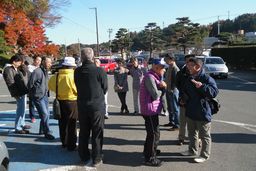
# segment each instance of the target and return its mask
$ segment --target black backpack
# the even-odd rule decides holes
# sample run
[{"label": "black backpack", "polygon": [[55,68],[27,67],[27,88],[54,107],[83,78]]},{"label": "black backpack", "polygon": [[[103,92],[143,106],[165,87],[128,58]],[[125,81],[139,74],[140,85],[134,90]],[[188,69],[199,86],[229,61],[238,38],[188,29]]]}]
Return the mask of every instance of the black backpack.
[{"label": "black backpack", "polygon": [[208,99],[208,101],[211,111],[212,115],[217,114],[219,111],[221,106],[220,101],[216,98],[210,98],[212,99]]}]

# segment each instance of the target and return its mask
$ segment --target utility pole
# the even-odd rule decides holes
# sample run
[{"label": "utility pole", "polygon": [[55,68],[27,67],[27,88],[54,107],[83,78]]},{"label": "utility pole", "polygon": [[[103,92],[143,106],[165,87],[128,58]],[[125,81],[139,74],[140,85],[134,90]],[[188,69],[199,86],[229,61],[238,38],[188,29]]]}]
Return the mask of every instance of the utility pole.
[{"label": "utility pole", "polygon": [[113,29],[108,29],[109,37],[109,48],[110,56],[112,54],[111,43],[111,34],[113,31]]},{"label": "utility pole", "polygon": [[79,56],[81,59],[81,45],[78,37],[78,46]]},{"label": "utility pole", "polygon": [[97,8],[95,7],[91,8],[88,9],[92,9],[95,10],[96,26],[96,30],[97,42],[97,52],[96,56],[99,56],[99,42],[98,29],[98,25],[97,12]]},{"label": "utility pole", "polygon": [[228,21],[230,18],[230,11],[228,11]]},{"label": "utility pole", "polygon": [[218,18],[218,36],[220,33],[220,26],[219,15]]}]

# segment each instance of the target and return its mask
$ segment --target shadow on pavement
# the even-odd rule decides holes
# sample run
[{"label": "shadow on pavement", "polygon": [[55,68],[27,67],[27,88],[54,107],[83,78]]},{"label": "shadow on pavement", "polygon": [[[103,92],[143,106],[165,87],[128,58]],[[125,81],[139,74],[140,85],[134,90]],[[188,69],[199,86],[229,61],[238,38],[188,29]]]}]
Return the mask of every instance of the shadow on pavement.
[{"label": "shadow on pavement", "polygon": [[215,133],[211,134],[212,138],[212,142],[219,143],[229,143],[246,144],[256,144],[256,136],[255,134],[251,134],[235,133]]}]

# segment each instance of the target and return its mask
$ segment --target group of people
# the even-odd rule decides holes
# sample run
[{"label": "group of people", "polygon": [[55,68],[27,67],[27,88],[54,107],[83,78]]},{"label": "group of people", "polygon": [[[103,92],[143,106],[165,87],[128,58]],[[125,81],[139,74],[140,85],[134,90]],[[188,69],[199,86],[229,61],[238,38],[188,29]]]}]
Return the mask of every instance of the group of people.
[{"label": "group of people", "polygon": [[[32,111],[35,105],[41,120],[40,123],[39,134],[44,134],[47,139],[51,140],[55,139],[49,126],[48,90],[55,92],[56,96],[60,103],[61,117],[58,122],[59,126],[60,139],[63,147],[70,151],[78,150],[81,161],[97,166],[102,163],[103,157],[103,153],[102,148],[103,144],[104,122],[108,117],[107,101],[108,83],[107,74],[103,69],[99,67],[99,61],[95,59],[93,49],[89,48],[85,48],[81,50],[81,57],[82,65],[77,68],[74,57],[65,57],[61,67],[58,72],[49,79],[48,74],[52,62],[50,57],[44,57],[39,67],[38,57],[34,59],[34,69],[30,71],[25,67],[24,60],[21,55],[14,55],[10,60],[11,65],[5,68],[3,75],[11,95],[16,99],[17,105],[15,125],[15,133],[20,134],[28,134],[30,126],[25,124],[26,95],[28,94]],[[135,57],[131,58],[132,67],[127,69],[123,60],[118,61],[118,66],[114,73],[114,89],[120,99],[121,105],[120,114],[126,114],[130,113],[126,103],[126,96],[128,89],[128,74],[132,75],[133,81],[132,85],[134,108],[134,114],[140,114],[144,117],[146,132],[146,138],[143,152],[145,160],[145,164],[151,166],[161,166],[161,162],[157,157],[161,151],[157,149],[160,138],[159,124],[159,120],[158,116],[164,111],[168,111],[169,115],[169,123],[165,126],[171,126],[171,130],[179,130],[179,142],[183,143],[185,139],[186,123],[189,137],[189,149],[182,154],[187,155],[196,156],[195,162],[203,162],[210,158],[211,138],[210,134],[211,122],[211,111],[207,100],[218,95],[218,89],[213,78],[205,74],[202,68],[202,61],[191,55],[186,55],[186,63],[181,70],[176,66],[173,54],[167,54],[163,59],[154,59],[151,68],[145,67],[141,67]],[[78,149],[76,144],[77,140],[77,121],[78,119],[80,128],[79,135]],[[202,142],[202,148],[199,157],[197,155],[199,151],[198,143],[199,137]],[[89,146],[90,134],[91,136],[92,151],[90,153]],[[32,122],[35,122],[33,111],[30,117]]]}]

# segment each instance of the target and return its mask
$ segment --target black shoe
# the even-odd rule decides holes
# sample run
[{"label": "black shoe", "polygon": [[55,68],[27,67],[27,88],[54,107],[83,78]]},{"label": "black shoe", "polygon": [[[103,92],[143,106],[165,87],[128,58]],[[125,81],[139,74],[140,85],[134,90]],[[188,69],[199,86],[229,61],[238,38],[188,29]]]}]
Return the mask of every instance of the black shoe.
[{"label": "black shoe", "polygon": [[15,130],[15,134],[29,134],[29,131],[27,130]]},{"label": "black shoe", "polygon": [[125,114],[129,114],[129,110],[127,110],[126,109]]},{"label": "black shoe", "polygon": [[169,123],[162,125],[165,127],[173,127],[174,125],[174,124],[169,122]]},{"label": "black shoe", "polygon": [[145,165],[150,166],[156,167],[160,167],[162,165],[162,161],[158,159],[152,159],[148,161],[145,161]]},{"label": "black shoe", "polygon": [[161,152],[161,150],[157,149],[156,151],[156,155],[159,155]]},{"label": "black shoe", "polygon": [[53,135],[49,134],[45,134],[45,138],[49,140],[54,140],[55,138]]},{"label": "black shoe", "polygon": [[174,126],[171,128],[167,130],[172,131],[178,131],[179,129],[179,127],[175,126]]}]

